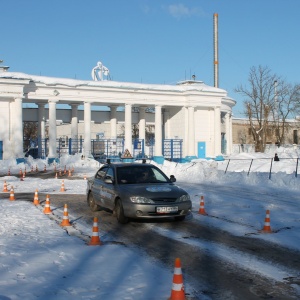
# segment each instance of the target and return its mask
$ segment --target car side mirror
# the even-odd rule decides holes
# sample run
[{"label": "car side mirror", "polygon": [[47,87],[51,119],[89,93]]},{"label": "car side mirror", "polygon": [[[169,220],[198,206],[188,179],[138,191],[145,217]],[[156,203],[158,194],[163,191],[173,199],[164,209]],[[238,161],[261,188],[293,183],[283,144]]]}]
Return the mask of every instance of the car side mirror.
[{"label": "car side mirror", "polygon": [[171,175],[170,178],[171,183],[172,182],[176,182],[176,179],[174,175]]},{"label": "car side mirror", "polygon": [[110,177],[106,177],[104,180],[104,182],[108,184],[112,184],[113,182],[112,178]]}]

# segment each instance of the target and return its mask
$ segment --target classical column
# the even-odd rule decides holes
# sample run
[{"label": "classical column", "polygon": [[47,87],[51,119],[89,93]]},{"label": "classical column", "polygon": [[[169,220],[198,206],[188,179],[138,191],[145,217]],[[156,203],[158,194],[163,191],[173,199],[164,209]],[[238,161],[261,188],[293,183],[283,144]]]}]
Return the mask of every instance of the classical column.
[{"label": "classical column", "polygon": [[78,137],[78,104],[70,104],[71,108],[71,138],[73,139],[77,139]]},{"label": "classical column", "polygon": [[38,103],[38,136],[39,139],[45,139],[45,108],[45,104],[41,103]]},{"label": "classical column", "polygon": [[226,146],[226,153],[224,154],[229,154],[230,152],[230,128],[229,113],[227,113],[229,112],[225,113],[225,130]]},{"label": "classical column", "polygon": [[132,155],[132,105],[130,104],[125,104],[125,148],[126,150],[127,148]]},{"label": "classical column", "polygon": [[155,156],[158,157],[162,157],[162,107],[158,105],[156,105],[155,108]]},{"label": "classical column", "polygon": [[194,107],[190,106],[188,108],[188,156],[193,157],[195,157],[195,132],[194,125],[195,127],[194,120]]},{"label": "classical column", "polygon": [[168,139],[172,138],[172,135],[170,125],[170,114],[168,110],[164,110],[163,115],[165,122],[165,138]]},{"label": "classical column", "polygon": [[229,155],[232,154],[232,148],[233,144],[232,139],[232,113],[228,113],[229,117],[229,142],[228,153]]},{"label": "classical column", "polygon": [[146,114],[145,110],[146,108],[141,106],[140,108],[139,106],[139,139],[143,139],[145,142],[146,132]]},{"label": "classical column", "polygon": [[14,109],[13,128],[14,128],[13,135],[13,144],[14,154],[16,158],[20,158],[23,157],[23,126],[22,105],[22,98],[16,98],[14,102],[15,106]]},{"label": "classical column", "polygon": [[85,157],[88,157],[91,153],[91,103],[89,102],[84,102],[84,153]]},{"label": "classical column", "polygon": [[117,106],[112,106],[114,105],[110,106],[110,138],[112,139],[116,139],[117,137],[117,115],[116,117]]},{"label": "classical column", "polygon": [[45,139],[45,119],[46,121],[45,114],[45,104],[41,103],[36,104],[38,105],[38,153],[39,157],[42,157],[46,154],[42,152],[46,150],[42,148],[45,147],[44,141]]},{"label": "classical column", "polygon": [[56,123],[56,104],[57,100],[52,100],[52,99],[48,101],[49,105],[49,149],[48,158],[54,158],[57,156],[56,151],[57,146],[56,145],[57,134]]},{"label": "classical column", "polygon": [[215,107],[214,110],[214,139],[215,145],[214,149],[215,155],[216,156],[221,154],[221,120],[220,111],[220,107]]},{"label": "classical column", "polygon": [[189,147],[188,136],[189,132],[188,128],[189,124],[188,115],[188,108],[186,107],[182,107],[182,117],[184,121],[184,130],[183,147],[183,156],[188,156],[189,150],[188,152]]}]

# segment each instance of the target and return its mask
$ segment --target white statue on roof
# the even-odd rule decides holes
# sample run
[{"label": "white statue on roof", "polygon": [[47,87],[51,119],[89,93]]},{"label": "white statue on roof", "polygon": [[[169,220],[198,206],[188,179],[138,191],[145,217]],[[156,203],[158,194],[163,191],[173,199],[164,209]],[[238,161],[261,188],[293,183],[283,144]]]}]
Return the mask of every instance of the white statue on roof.
[{"label": "white statue on roof", "polygon": [[[97,66],[92,69],[92,73],[91,74],[94,81],[100,81],[107,80],[107,79],[109,75],[109,69],[102,64],[103,63],[99,61],[98,63],[97,61]],[[103,78],[106,77],[105,79]]]}]

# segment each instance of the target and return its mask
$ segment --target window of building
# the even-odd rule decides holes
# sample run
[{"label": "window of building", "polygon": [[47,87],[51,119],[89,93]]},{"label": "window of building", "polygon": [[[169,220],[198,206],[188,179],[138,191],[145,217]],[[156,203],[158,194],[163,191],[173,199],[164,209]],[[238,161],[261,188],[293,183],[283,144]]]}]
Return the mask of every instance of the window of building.
[{"label": "window of building", "polygon": [[298,144],[298,130],[293,130],[293,142],[294,144]]}]

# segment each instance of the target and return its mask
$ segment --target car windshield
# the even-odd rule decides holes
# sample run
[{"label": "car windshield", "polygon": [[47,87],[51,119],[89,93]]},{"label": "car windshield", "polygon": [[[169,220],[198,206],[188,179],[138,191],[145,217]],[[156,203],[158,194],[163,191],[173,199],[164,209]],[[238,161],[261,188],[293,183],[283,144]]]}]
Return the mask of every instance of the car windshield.
[{"label": "car windshield", "polygon": [[169,183],[170,181],[164,173],[158,169],[157,169],[152,166],[123,166],[117,168],[117,180],[118,184],[128,184],[151,183]]}]

